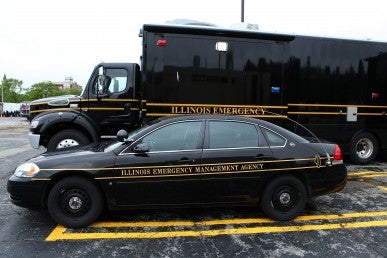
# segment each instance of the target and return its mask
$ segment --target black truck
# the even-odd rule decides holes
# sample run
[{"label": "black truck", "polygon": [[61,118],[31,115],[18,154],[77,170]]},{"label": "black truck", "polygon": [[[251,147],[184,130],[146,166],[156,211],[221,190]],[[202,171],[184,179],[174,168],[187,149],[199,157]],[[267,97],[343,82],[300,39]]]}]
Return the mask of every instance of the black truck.
[{"label": "black truck", "polygon": [[114,137],[119,129],[131,130],[154,118],[184,114],[229,114],[268,119],[296,132],[301,128],[288,120],[294,120],[303,125],[320,138],[338,143],[354,162],[364,164],[373,161],[381,150],[387,149],[387,43],[355,40],[316,37],[243,30],[231,30],[217,27],[164,25],[144,25],[140,33],[143,38],[141,65],[130,63],[102,63],[96,66],[81,96],[66,96],[36,100],[30,103],[30,142],[33,147],[44,146],[50,151],[71,146],[87,144],[108,137]]}]

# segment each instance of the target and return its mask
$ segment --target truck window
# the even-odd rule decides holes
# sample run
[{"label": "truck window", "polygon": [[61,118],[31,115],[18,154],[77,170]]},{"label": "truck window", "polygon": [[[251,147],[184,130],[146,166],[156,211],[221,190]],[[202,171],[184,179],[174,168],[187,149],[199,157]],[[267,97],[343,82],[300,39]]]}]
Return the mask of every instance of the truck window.
[{"label": "truck window", "polygon": [[125,90],[127,86],[127,79],[128,73],[126,69],[110,69],[112,68],[106,69],[105,74],[105,75],[111,78],[111,81],[109,86],[108,87],[109,92],[112,93],[116,93],[121,92]]}]

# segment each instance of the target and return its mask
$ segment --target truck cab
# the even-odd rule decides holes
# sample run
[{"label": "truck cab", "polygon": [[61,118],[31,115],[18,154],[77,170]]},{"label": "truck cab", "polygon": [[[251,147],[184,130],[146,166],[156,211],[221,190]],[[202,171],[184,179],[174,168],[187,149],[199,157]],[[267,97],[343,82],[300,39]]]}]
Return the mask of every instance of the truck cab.
[{"label": "truck cab", "polygon": [[138,64],[126,63],[101,63],[96,66],[81,96],[62,96],[36,100],[31,102],[30,107],[30,116],[31,120],[30,131],[30,143],[33,148],[37,148],[41,145],[47,148],[48,151],[80,145],[84,145],[98,141],[102,138],[112,138],[121,129],[131,130],[136,127],[139,122],[141,102],[139,96],[138,87],[140,80],[140,70]]}]

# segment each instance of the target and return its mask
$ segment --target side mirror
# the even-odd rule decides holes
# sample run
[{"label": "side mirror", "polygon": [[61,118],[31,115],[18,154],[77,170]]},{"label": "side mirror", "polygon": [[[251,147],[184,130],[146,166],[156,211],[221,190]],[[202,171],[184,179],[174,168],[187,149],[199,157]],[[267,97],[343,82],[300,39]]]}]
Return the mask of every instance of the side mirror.
[{"label": "side mirror", "polygon": [[139,144],[133,149],[135,153],[145,153],[149,151],[149,147],[148,147],[147,143],[141,143]]},{"label": "side mirror", "polygon": [[116,136],[118,140],[118,141],[122,142],[126,142],[124,141],[128,138],[128,134],[127,131],[122,129],[121,131],[120,129],[117,133],[117,136]]}]

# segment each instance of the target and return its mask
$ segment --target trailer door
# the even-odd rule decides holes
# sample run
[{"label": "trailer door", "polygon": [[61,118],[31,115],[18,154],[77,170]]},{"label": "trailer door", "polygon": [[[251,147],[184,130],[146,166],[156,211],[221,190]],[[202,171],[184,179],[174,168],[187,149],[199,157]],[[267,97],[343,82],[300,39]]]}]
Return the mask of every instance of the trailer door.
[{"label": "trailer door", "polygon": [[155,52],[155,73],[153,90],[152,94],[155,100],[165,103],[240,105],[280,105],[283,88],[282,67],[284,50],[282,43],[266,40],[225,38],[210,36],[186,35],[165,35],[156,36],[157,45]]}]

